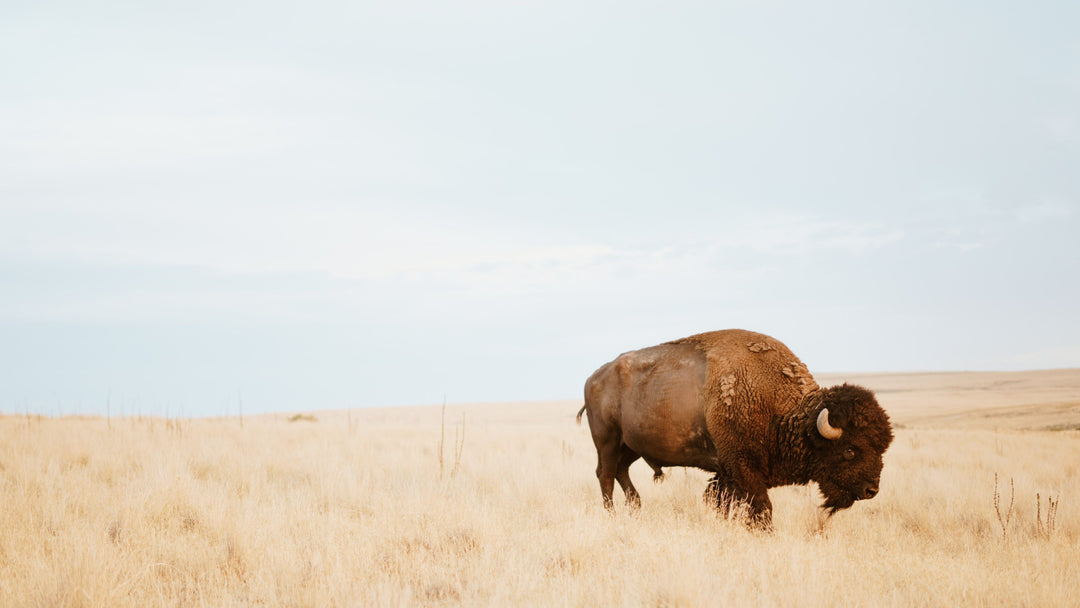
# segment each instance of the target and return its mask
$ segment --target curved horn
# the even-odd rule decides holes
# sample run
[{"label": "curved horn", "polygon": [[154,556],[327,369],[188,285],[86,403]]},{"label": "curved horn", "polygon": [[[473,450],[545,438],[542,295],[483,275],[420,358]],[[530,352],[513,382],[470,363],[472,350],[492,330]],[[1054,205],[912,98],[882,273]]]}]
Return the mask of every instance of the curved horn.
[{"label": "curved horn", "polygon": [[823,407],[817,418],[817,431],[825,438],[831,440],[839,439],[842,435],[843,431],[841,428],[837,428],[830,425],[828,417],[828,409]]}]

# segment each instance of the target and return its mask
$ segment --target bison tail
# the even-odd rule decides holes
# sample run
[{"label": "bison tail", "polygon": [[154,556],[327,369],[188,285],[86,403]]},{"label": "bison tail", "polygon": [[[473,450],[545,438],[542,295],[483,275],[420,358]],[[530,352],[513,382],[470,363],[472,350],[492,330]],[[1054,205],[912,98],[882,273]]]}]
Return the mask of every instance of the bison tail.
[{"label": "bison tail", "polygon": [[584,405],[578,412],[576,416],[576,421],[578,425],[580,425],[582,417],[582,415],[585,411],[588,405]]}]

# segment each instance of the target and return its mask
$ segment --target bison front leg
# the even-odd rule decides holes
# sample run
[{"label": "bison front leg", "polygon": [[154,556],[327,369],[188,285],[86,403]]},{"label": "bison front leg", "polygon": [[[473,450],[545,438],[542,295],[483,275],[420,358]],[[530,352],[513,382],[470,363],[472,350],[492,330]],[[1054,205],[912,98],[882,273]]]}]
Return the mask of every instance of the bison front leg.
[{"label": "bison front leg", "polygon": [[760,493],[750,497],[750,503],[749,524],[753,527],[768,530],[772,530],[772,506],[766,490],[762,489]]},{"label": "bison front leg", "polygon": [[745,509],[748,523],[751,527],[770,529],[772,508],[765,484],[752,479],[747,479],[722,471],[714,474],[708,483],[703,499],[715,506],[721,515],[726,518],[738,516],[740,511]]}]

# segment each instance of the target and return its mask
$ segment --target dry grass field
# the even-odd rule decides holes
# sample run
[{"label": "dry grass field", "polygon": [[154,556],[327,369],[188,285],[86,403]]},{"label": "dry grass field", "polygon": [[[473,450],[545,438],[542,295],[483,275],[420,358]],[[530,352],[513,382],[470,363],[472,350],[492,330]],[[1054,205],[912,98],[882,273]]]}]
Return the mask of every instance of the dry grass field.
[{"label": "dry grass field", "polygon": [[[1077,606],[1080,586],[1080,370],[1010,374],[925,374],[817,377],[823,385],[847,378],[873,387],[897,426],[895,442],[886,455],[880,495],[821,523],[813,486],[773,489],[775,531],[759,532],[718,517],[701,502],[705,473],[672,468],[663,484],[655,486],[641,461],[631,472],[642,494],[643,510],[630,516],[620,500],[614,517],[602,510],[588,425],[573,424],[580,401],[460,406],[436,407],[394,408],[219,419],[0,417],[0,606],[590,606]],[[1060,506],[1050,518],[1050,497]]]}]

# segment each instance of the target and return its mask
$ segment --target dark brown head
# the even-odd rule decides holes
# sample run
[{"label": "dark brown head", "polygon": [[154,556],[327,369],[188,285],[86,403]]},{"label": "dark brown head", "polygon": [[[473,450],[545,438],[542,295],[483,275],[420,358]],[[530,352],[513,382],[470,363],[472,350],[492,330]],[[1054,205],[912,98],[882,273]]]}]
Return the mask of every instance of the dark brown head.
[{"label": "dark brown head", "polygon": [[873,498],[878,493],[883,454],[893,439],[890,422],[887,415],[877,402],[872,392],[860,386],[844,384],[824,389],[808,423],[807,433],[810,439],[813,480],[817,482],[825,500],[823,506],[831,514],[838,510],[849,507],[857,500]]}]

